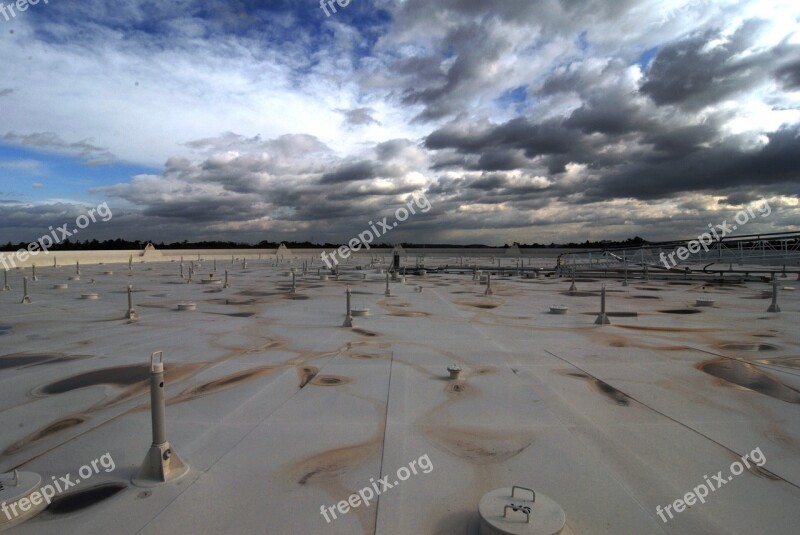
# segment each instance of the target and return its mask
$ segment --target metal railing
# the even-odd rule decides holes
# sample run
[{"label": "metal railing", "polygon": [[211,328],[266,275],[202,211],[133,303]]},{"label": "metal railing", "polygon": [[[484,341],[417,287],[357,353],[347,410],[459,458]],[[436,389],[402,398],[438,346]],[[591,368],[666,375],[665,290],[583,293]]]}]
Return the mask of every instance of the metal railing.
[{"label": "metal railing", "polygon": [[645,244],[635,247],[611,247],[599,250],[561,254],[556,262],[558,272],[589,271],[642,267],[646,265],[651,268],[663,270],[674,269],[682,271],[712,264],[763,265],[769,266],[800,265],[800,232],[786,232],[784,233],[758,234],[726,237],[684,255],[685,259],[680,259],[675,252],[682,247],[686,248],[691,240],[684,240]]}]

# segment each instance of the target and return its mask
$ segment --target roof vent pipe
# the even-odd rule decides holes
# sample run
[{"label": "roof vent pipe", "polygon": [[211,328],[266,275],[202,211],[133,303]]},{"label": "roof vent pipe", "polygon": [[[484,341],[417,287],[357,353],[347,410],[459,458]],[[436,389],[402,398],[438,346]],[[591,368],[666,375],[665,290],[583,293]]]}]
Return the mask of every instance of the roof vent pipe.
[{"label": "roof vent pipe", "polygon": [[[166,423],[165,412],[163,351],[156,351],[151,356],[150,390],[152,429],[152,444],[144,460],[136,477],[132,480],[133,484],[142,487],[158,486],[178,479],[188,474],[189,468],[172,449],[166,437]],[[156,355],[160,357],[156,363]]]}]

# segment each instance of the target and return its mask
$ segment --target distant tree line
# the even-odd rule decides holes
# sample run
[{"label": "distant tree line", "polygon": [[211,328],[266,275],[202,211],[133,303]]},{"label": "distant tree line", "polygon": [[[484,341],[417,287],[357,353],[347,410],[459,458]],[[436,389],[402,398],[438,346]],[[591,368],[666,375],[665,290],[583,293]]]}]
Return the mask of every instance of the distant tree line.
[{"label": "distant tree line", "polygon": [[[583,248],[600,249],[610,247],[634,247],[648,244],[649,242],[640,237],[636,237],[621,241],[604,240],[596,241],[587,240],[581,243],[573,242],[562,244],[551,243],[548,245],[536,243],[528,244],[523,244],[516,242],[514,244],[521,248]],[[507,243],[503,248],[510,248]]]},{"label": "distant tree line", "polygon": [[[297,242],[293,241],[279,242],[263,240],[255,244],[229,241],[204,241],[192,242],[185,241],[166,244],[162,242],[151,242],[159,250],[202,249],[276,249],[282,242],[290,249],[333,249],[345,244],[336,244],[330,243],[318,244],[307,241]],[[60,243],[52,246],[49,250],[56,251],[102,250],[142,250],[150,242],[146,240],[125,240],[119,239],[99,241],[95,239],[82,241],[78,240],[72,241],[67,239]],[[550,244],[541,244],[537,243],[525,244],[514,242],[519,248],[600,248],[622,246],[635,246],[649,243],[638,236],[622,241],[586,241],[582,243]],[[444,243],[428,244],[417,244],[409,242],[399,244],[406,248],[496,248],[482,244],[456,245]],[[27,248],[29,244],[22,242],[15,244],[9,242],[0,247],[0,251],[10,252]],[[372,248],[392,248],[394,243],[376,243],[371,245]],[[510,248],[509,244],[505,244],[502,248]]]}]

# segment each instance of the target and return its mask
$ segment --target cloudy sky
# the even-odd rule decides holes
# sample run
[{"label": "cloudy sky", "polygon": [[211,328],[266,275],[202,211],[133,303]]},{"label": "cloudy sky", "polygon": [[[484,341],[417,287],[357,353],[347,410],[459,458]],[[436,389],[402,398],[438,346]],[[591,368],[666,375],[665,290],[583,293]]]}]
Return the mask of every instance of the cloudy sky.
[{"label": "cloudy sky", "polygon": [[22,12],[0,11],[0,210],[0,242],[31,240],[105,201],[115,216],[84,231],[83,237],[164,240],[220,239],[255,242],[264,239],[345,242],[413,197],[426,195],[433,208],[402,223],[387,240],[462,243],[560,242],[641,237],[652,240],[691,237],[732,216],[746,204],[768,199],[772,214],[749,222],[743,233],[800,230],[800,4],[795,0],[352,0],[348,6],[322,9],[317,0],[244,1],[43,0]]}]

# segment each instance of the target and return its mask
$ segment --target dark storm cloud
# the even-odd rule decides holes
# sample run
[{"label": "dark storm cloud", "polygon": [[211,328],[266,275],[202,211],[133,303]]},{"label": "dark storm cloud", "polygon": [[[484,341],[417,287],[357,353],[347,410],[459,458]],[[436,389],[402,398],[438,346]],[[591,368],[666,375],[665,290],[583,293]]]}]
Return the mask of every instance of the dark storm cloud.
[{"label": "dark storm cloud", "polygon": [[353,126],[367,126],[373,124],[378,125],[382,124],[372,117],[376,113],[372,108],[366,107],[360,107],[362,108],[346,109],[336,109],[336,111],[344,115],[346,124]]},{"label": "dark storm cloud", "polygon": [[451,149],[459,153],[476,156],[477,160],[469,159],[468,168],[489,171],[523,169],[531,166],[530,160],[536,159],[539,165],[545,165],[547,173],[557,174],[562,173],[569,162],[586,163],[596,166],[604,166],[615,161],[617,157],[607,154],[599,154],[593,146],[599,142],[575,128],[569,128],[563,119],[555,119],[534,123],[525,118],[517,118],[500,125],[494,125],[484,129],[465,128],[461,125],[448,125],[430,134],[424,141],[425,147],[432,150]]},{"label": "dark storm cloud", "polygon": [[637,144],[638,159],[592,153],[574,156],[571,161],[587,164],[591,178],[569,185],[557,184],[556,191],[563,195],[581,192],[581,203],[632,197],[644,200],[668,198],[691,192],[712,193],[738,187],[754,186],[764,192],[784,193],[792,191],[800,181],[800,129],[797,125],[767,134],[768,143],[757,149],[743,148],[742,139],[734,137],[708,145],[720,135],[713,124],[703,124],[672,130],[665,130],[642,137],[639,141],[644,144],[653,143],[653,152]]},{"label": "dark storm cloud", "polygon": [[74,219],[80,213],[79,208],[75,205],[67,203],[51,203],[53,204],[31,206],[23,205],[4,210],[4,226],[14,227],[18,227],[34,225],[44,226],[45,230],[51,224],[53,220],[68,219]]},{"label": "dark storm cloud", "polygon": [[574,70],[561,72],[548,77],[542,85],[538,93],[545,96],[549,96],[562,93],[579,92],[587,87],[586,80],[586,76],[582,73]]},{"label": "dark storm cloud", "polygon": [[478,179],[468,182],[466,186],[468,188],[487,191],[501,189],[507,184],[506,178],[498,175],[487,175]]},{"label": "dark storm cloud", "polygon": [[[414,72],[409,81],[401,102],[407,105],[423,105],[423,111],[418,114],[415,119],[421,121],[437,120],[452,114],[459,110],[464,100],[456,94],[487,75],[486,65],[498,60],[511,43],[491,36],[486,28],[476,23],[471,23],[451,29],[444,37],[440,45],[441,49],[452,51],[456,59],[445,69],[435,70],[429,66],[427,77],[418,72]],[[404,62],[400,68],[408,66]]]},{"label": "dark storm cloud", "polygon": [[700,151],[718,138],[720,126],[715,120],[709,120],[704,123],[659,130],[644,136],[642,143],[651,144],[654,152],[645,157],[651,161],[670,161],[676,158],[682,158],[694,152]]},{"label": "dark storm cloud", "polygon": [[57,152],[76,156],[84,160],[90,165],[97,165],[111,163],[117,159],[108,149],[94,145],[90,139],[73,142],[64,141],[61,137],[52,132],[40,132],[23,135],[12,132],[8,132],[0,139],[9,144],[33,148],[45,151]]},{"label": "dark storm cloud", "polygon": [[468,168],[476,166],[477,158],[459,154],[451,150],[447,150],[445,151],[441,151],[433,155],[432,158],[430,168],[431,171],[437,171],[449,169]]},{"label": "dark storm cloud", "polygon": [[[648,72],[647,79],[641,86],[641,91],[652,98],[659,105],[675,104],[694,109],[718,102],[766,82],[772,74],[776,64],[800,54],[800,46],[783,44],[768,50],[746,53],[766,26],[765,21],[751,20],[744,23],[731,37],[723,37],[719,31],[705,31],[664,47],[659,51]],[[792,65],[779,68],[778,74],[788,73],[788,83],[794,83]]]},{"label": "dark storm cloud", "polygon": [[[364,223],[376,217],[399,199],[419,191],[422,184],[414,175],[418,166],[424,171],[428,160],[415,142],[407,139],[388,140],[365,150],[361,158],[332,158],[328,150],[296,153],[297,137],[279,147],[287,139],[265,140],[228,133],[220,136],[191,142],[191,146],[200,152],[213,151],[202,159],[171,158],[166,162],[162,175],[139,175],[130,183],[95,189],[94,192],[121,198],[140,209],[149,222],[162,221],[167,229],[180,224],[193,226],[196,232],[206,236],[235,233],[238,239],[254,239],[259,236],[259,229],[268,229],[271,237],[278,233],[297,238],[298,229],[313,224],[313,236],[320,240],[341,239],[363,229]],[[403,226],[408,230],[416,228],[415,223]],[[307,139],[301,143],[318,146]]]},{"label": "dark storm cloud", "polygon": [[641,199],[653,199],[662,198],[685,192],[712,192],[740,186],[757,186],[763,191],[771,191],[775,185],[786,185],[793,184],[795,189],[800,182],[800,128],[796,125],[767,135],[769,142],[763,147],[753,150],[742,150],[738,144],[728,142],[700,151],[694,152],[683,158],[651,163],[642,161],[623,166],[618,170],[603,177],[603,179],[587,189],[586,197],[590,199],[606,199],[632,196]]},{"label": "dark storm cloud", "polygon": [[[536,64],[542,56],[553,55],[553,68],[570,59],[572,54],[589,47],[588,40],[615,40],[605,33],[631,21],[631,8],[639,6],[641,0],[588,0],[572,1],[544,0],[532,2],[528,0],[510,0],[488,4],[484,1],[468,0],[411,0],[401,4],[394,16],[394,34],[410,46],[421,46],[420,52],[411,56],[403,55],[390,64],[390,70],[396,77],[393,81],[401,86],[401,103],[412,108],[422,107],[414,119],[421,122],[430,122],[453,117],[470,107],[477,97],[490,98],[493,90],[499,93],[532,83],[538,85],[537,80],[527,80],[518,76],[527,70],[528,64]],[[557,92],[559,83],[570,84],[568,75],[561,79],[553,79],[545,90]],[[546,50],[547,46],[556,42],[561,45],[561,53]],[[504,81],[514,79],[515,84],[504,85]],[[678,19],[674,12],[669,17]]]},{"label": "dark storm cloud", "polygon": [[559,154],[567,154],[581,149],[584,144],[583,136],[577,131],[569,129],[561,119],[556,119],[535,123],[523,118],[518,118],[499,126],[488,134],[487,142],[502,147],[509,147],[522,149],[527,157],[532,158],[542,155]]},{"label": "dark storm cloud", "polygon": [[153,204],[142,211],[144,216],[172,219],[188,220],[200,222],[235,221],[254,213],[246,208],[251,204],[247,202],[238,202],[223,198],[201,200],[196,198],[185,200],[175,200],[167,204]]},{"label": "dark storm cloud", "polygon": [[568,129],[576,128],[587,134],[596,133],[618,135],[641,131],[649,128],[648,119],[641,116],[639,106],[631,102],[631,98],[625,99],[615,95],[610,98],[592,99],[573,112],[562,125]]},{"label": "dark storm cloud", "polygon": [[374,162],[367,160],[343,165],[335,171],[323,174],[320,180],[320,184],[333,184],[366,180],[376,177],[379,173],[379,169]]},{"label": "dark storm cloud", "polygon": [[[531,158],[538,158],[535,164],[548,166],[545,173],[555,180],[555,186],[547,193],[578,202],[594,202],[619,198],[658,199],[693,192],[710,192],[747,185],[784,189],[800,182],[800,128],[797,124],[766,135],[767,143],[758,149],[746,148],[747,142],[740,136],[721,136],[721,118],[712,115],[700,124],[683,124],[676,119],[658,122],[646,119],[634,109],[629,113],[607,114],[588,115],[582,107],[568,118],[537,123],[519,118],[500,125],[491,125],[482,129],[460,123],[448,125],[430,134],[424,141],[427,149],[443,151],[442,161],[433,160],[441,168],[462,165],[464,169],[495,170],[523,170],[532,166]],[[586,177],[567,183],[561,182],[560,178],[570,163],[587,165]],[[493,190],[503,186],[496,178],[466,184],[471,188]],[[536,196],[541,195],[541,188],[531,188],[524,192]],[[529,158],[511,165],[513,158],[521,158],[520,152]],[[580,192],[580,198],[571,197]]]},{"label": "dark storm cloud", "polygon": [[528,160],[517,150],[488,150],[482,154],[474,168],[486,171],[495,171],[510,170],[522,168],[528,165]]},{"label": "dark storm cloud", "polygon": [[468,130],[460,127],[448,126],[436,130],[425,138],[425,147],[434,150],[451,148],[463,153],[481,153],[493,149],[521,149],[529,159],[540,155],[567,154],[583,147],[584,141],[580,132],[565,127],[563,119],[555,119],[538,123],[534,123],[525,118],[517,118],[484,131]]},{"label": "dark storm cloud", "polygon": [[739,206],[747,204],[756,200],[758,200],[758,196],[748,192],[737,192],[739,193],[732,194],[723,199],[719,199],[718,204],[728,206]]},{"label": "dark storm cloud", "polygon": [[554,72],[547,76],[537,92],[538,96],[551,96],[566,93],[575,93],[584,99],[596,98],[601,94],[612,90],[625,91],[622,81],[630,65],[619,58],[607,58],[602,61],[595,60],[576,62],[571,62],[566,65],[559,66]]},{"label": "dark storm cloud", "polygon": [[402,156],[405,151],[417,145],[409,140],[403,139],[395,139],[383,142],[376,145],[375,150],[378,159],[383,162],[391,160]]},{"label": "dark storm cloud", "polygon": [[618,19],[623,16],[634,6],[640,3],[640,0],[617,0],[612,2],[605,0],[541,0],[533,2],[529,0],[507,0],[493,3],[488,8],[486,3],[479,0],[442,0],[434,2],[427,0],[410,0],[405,2],[396,15],[397,24],[403,28],[429,21],[434,24],[451,19],[496,19],[508,24],[517,24],[534,26],[549,34],[580,28],[601,21]]},{"label": "dark storm cloud", "polygon": [[[710,107],[770,85],[775,78],[787,87],[797,83],[797,47],[784,41],[772,47],[754,46],[766,23],[751,19],[727,34],[718,29],[695,32],[662,47],[645,76],[638,82],[627,64],[614,57],[604,61],[573,62],[558,68],[533,91],[541,99],[578,98],[580,103],[560,116],[538,119],[521,116],[500,124],[474,123],[461,119],[437,128],[424,139],[424,147],[436,153],[432,159],[434,169],[494,172],[499,171],[537,172],[549,177],[553,184],[546,193],[567,202],[583,204],[623,198],[664,199],[696,192],[711,193],[746,187],[763,192],[768,188],[777,194],[789,191],[800,181],[800,148],[797,125],[787,125],[775,132],[763,132],[764,145],[755,144],[756,133],[731,135],[726,125],[738,115],[735,110]],[[499,196],[507,191],[505,178],[487,174],[478,180],[452,185]],[[522,200],[542,197],[542,187],[521,189]],[[585,166],[565,180],[570,163]],[[484,202],[500,199],[489,196]]]},{"label": "dark storm cloud", "polygon": [[226,132],[218,136],[191,141],[184,145],[204,154],[216,154],[228,151],[236,152],[273,154],[285,157],[301,157],[307,153],[320,153],[329,152],[330,148],[314,136],[306,134],[285,134],[275,139],[263,140],[259,134],[250,138],[231,132]]},{"label": "dark storm cloud", "polygon": [[440,56],[436,55],[428,55],[426,56],[416,56],[398,59],[392,63],[391,69],[394,73],[405,76],[412,76],[418,79],[423,79],[427,80],[436,79],[443,82],[445,78],[444,73],[441,67],[442,62]]},{"label": "dark storm cloud", "polygon": [[787,90],[800,90],[800,60],[795,60],[777,69],[776,74],[783,86]]},{"label": "dark storm cloud", "polygon": [[429,16],[435,14],[439,16],[452,16],[459,15],[472,17],[477,16],[494,16],[509,21],[514,21],[526,18],[536,9],[529,0],[507,0],[500,2],[489,11],[484,3],[476,0],[446,0],[434,3],[424,0],[409,0],[398,15],[402,23],[404,18],[413,20],[418,17]]}]

